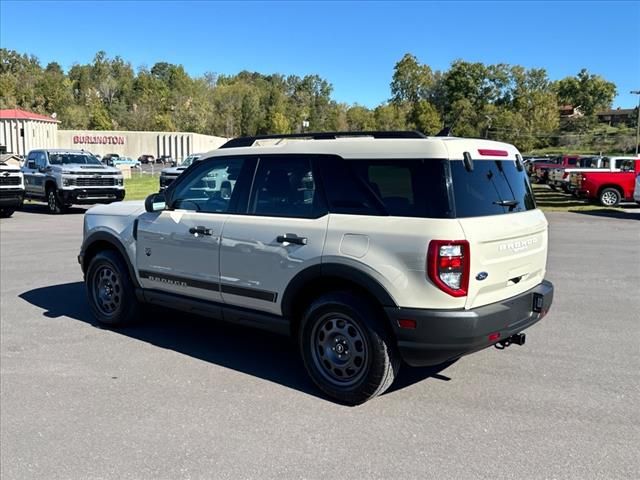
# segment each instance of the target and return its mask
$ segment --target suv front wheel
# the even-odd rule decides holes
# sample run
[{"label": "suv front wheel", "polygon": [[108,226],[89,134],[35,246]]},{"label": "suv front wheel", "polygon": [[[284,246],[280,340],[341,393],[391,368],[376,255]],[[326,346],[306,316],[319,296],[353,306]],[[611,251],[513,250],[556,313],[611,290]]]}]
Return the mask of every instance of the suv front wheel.
[{"label": "suv front wheel", "polygon": [[86,285],[89,304],[97,320],[105,326],[114,327],[123,326],[134,322],[138,319],[141,310],[135,294],[135,289],[133,285],[126,265],[120,255],[114,251],[108,250],[97,253],[91,260],[86,274]]},{"label": "suv front wheel", "polygon": [[306,369],[312,379],[320,389],[332,398],[344,404],[353,405],[361,404],[382,393],[392,384],[399,369],[400,361],[390,337],[384,329],[380,313],[364,298],[349,292],[336,292],[322,296],[312,303],[303,317],[299,332],[299,341],[301,352]]}]

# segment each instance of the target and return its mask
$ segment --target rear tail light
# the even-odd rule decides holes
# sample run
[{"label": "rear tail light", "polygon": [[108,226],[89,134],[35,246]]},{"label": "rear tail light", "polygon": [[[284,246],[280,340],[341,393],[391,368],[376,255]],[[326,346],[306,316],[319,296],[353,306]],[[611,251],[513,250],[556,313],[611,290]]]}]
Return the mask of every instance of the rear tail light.
[{"label": "rear tail light", "polygon": [[465,240],[447,241],[449,240],[432,240],[429,245],[427,259],[427,270],[429,278],[433,281],[436,286],[449,295],[456,297],[462,297],[467,295],[469,281],[470,261],[470,254],[469,243]]}]

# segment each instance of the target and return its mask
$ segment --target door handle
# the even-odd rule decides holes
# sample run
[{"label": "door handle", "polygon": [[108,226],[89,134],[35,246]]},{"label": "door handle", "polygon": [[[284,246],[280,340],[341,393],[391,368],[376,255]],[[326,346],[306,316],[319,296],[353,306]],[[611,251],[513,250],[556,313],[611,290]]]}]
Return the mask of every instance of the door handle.
[{"label": "door handle", "polygon": [[192,227],[189,229],[189,233],[196,235],[202,235],[211,236],[213,233],[212,229],[204,227],[205,226],[198,226],[196,227]]},{"label": "door handle", "polygon": [[277,243],[288,243],[300,245],[307,245],[307,237],[300,237],[295,234],[287,233],[288,234],[281,235],[277,237]]}]

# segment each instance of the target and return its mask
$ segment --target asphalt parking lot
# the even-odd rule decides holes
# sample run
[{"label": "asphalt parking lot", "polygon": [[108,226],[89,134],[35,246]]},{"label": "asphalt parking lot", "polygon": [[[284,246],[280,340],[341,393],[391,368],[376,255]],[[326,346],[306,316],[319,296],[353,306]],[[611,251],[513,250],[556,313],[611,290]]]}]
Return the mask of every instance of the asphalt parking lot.
[{"label": "asphalt parking lot", "polygon": [[44,207],[31,206],[0,223],[1,286],[0,375],[0,462],[2,479],[334,478],[366,478],[536,478],[640,478],[640,212],[549,213],[551,242],[547,277],[556,284],[555,302],[549,316],[528,331],[526,346],[485,350],[440,369],[405,369],[390,392],[360,407],[342,407],[322,398],[306,376],[294,346],[287,339],[166,311],[136,327],[113,332],[95,326],[85,299],[81,273],[76,261],[82,234],[82,208],[63,216],[47,216]]}]

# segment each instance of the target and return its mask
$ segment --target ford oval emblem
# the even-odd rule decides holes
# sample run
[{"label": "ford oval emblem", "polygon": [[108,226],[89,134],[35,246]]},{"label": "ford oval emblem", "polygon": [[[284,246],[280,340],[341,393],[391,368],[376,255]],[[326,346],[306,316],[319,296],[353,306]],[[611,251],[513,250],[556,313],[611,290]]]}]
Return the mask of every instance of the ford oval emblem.
[{"label": "ford oval emblem", "polygon": [[488,277],[488,273],[486,272],[481,272],[476,275],[476,280],[480,281],[484,280]]}]

